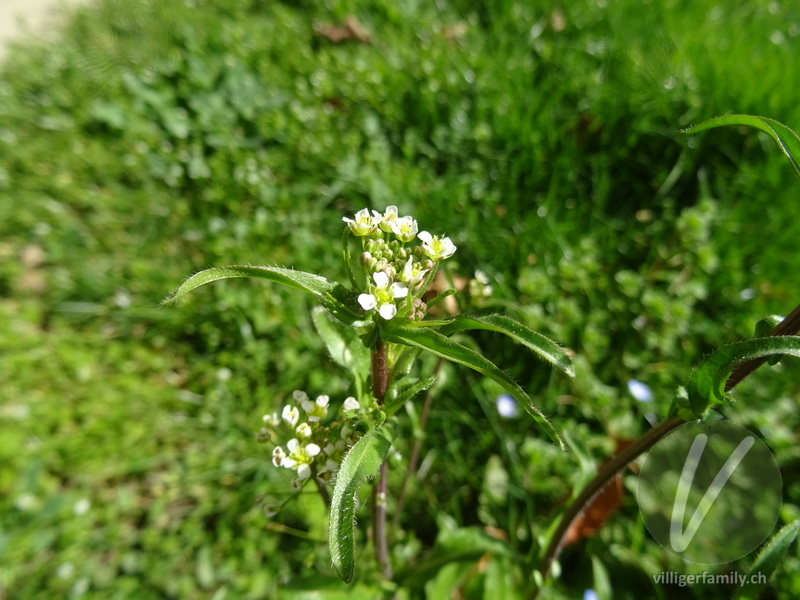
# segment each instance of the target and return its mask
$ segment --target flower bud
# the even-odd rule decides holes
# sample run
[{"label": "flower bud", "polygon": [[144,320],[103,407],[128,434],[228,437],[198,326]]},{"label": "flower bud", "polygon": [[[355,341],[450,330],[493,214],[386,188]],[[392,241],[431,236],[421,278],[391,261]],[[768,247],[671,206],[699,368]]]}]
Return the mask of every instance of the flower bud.
[{"label": "flower bud", "polygon": [[363,268],[367,270],[372,270],[376,260],[370,252],[363,252],[360,257],[360,262]]}]

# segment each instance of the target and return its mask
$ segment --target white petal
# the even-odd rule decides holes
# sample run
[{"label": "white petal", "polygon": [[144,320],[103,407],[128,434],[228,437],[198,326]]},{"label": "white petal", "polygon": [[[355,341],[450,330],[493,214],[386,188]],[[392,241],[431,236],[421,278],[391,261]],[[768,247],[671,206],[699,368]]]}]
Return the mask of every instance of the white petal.
[{"label": "white petal", "polygon": [[426,243],[430,243],[432,239],[432,235],[428,232],[427,231],[423,231],[418,233],[417,237],[421,240]]},{"label": "white petal", "polygon": [[385,320],[389,320],[393,318],[397,312],[397,307],[393,304],[383,304],[379,309],[379,313]]},{"label": "white petal", "polygon": [[386,288],[389,284],[389,279],[387,275],[383,271],[379,271],[373,274],[373,278],[377,287],[382,288]]},{"label": "white petal", "polygon": [[298,478],[301,480],[309,478],[311,474],[310,466],[306,464],[301,464],[297,469]]},{"label": "white petal", "polygon": [[391,285],[390,290],[394,298],[405,298],[408,294],[408,288],[404,283],[396,282]]},{"label": "white petal", "polygon": [[358,410],[360,407],[360,403],[353,397],[348,397],[344,402],[343,406],[346,411],[353,410]]},{"label": "white petal", "polygon": [[296,463],[297,464],[295,460],[287,456],[282,459],[281,465],[282,467],[291,469],[295,467]]},{"label": "white petal", "polygon": [[361,306],[364,310],[371,310],[375,308],[377,304],[377,300],[374,295],[370,294],[360,294],[358,297],[358,301]]},{"label": "white petal", "polygon": [[320,447],[316,444],[311,443],[313,444],[308,444],[305,448],[306,454],[311,457],[317,456],[320,452],[321,451]]},{"label": "white petal", "polygon": [[323,408],[328,406],[329,402],[329,396],[325,395],[322,395],[316,398],[316,405],[319,407]]},{"label": "white petal", "polygon": [[294,453],[298,447],[299,446],[299,442],[296,438],[288,441],[286,445],[290,453]]}]

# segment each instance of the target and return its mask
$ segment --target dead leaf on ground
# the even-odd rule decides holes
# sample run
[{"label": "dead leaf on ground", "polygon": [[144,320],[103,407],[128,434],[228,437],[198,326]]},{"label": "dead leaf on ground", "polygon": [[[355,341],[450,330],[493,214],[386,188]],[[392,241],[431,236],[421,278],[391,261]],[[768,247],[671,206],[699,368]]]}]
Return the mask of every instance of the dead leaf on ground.
[{"label": "dead leaf on ground", "polygon": [[340,43],[350,41],[355,41],[365,43],[371,43],[372,39],[370,35],[361,23],[354,16],[348,16],[341,25],[325,24],[315,25],[314,30],[315,34],[325,38],[334,43]]},{"label": "dead leaf on ground", "polygon": [[[571,524],[564,538],[564,545],[572,544],[597,533],[622,504],[623,487],[622,474],[618,473],[587,505],[585,509]],[[621,452],[633,442],[629,440],[615,439],[616,449],[615,455]],[[608,463],[610,459],[606,459],[603,464]]]}]

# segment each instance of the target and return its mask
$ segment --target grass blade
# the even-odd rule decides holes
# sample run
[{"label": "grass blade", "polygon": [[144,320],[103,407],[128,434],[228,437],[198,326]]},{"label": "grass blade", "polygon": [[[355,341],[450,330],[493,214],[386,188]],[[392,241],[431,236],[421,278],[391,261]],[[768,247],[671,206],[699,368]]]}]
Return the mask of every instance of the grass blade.
[{"label": "grass blade", "polygon": [[758,116],[735,114],[713,118],[697,125],[683,130],[682,133],[697,133],[705,130],[723,126],[747,126],[754,127],[769,134],[777,143],[791,164],[796,174],[800,179],[800,138],[792,129],[773,119]]}]

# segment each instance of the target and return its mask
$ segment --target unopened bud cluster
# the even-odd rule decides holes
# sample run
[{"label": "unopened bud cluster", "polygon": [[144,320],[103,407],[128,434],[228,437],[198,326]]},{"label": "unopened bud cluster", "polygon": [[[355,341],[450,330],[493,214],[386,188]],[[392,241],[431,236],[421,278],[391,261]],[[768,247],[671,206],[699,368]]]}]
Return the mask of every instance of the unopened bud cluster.
[{"label": "unopened bud cluster", "polygon": [[[396,206],[388,206],[383,214],[365,209],[360,210],[353,219],[343,218],[352,233],[362,239],[362,252],[360,256],[360,263],[366,275],[365,289],[358,297],[358,304],[366,311],[376,311],[385,321],[398,317],[413,320],[421,319],[427,309],[420,299],[429,285],[438,263],[452,256],[456,249],[450,238],[435,236],[426,231],[419,232],[417,221],[410,216],[400,217]],[[410,245],[416,238],[420,244]]]},{"label": "unopened bud cluster", "polygon": [[292,489],[299,490],[305,481],[313,476],[324,482],[328,482],[339,467],[347,449],[357,441],[353,429],[344,421],[358,417],[362,410],[360,403],[353,397],[347,398],[339,410],[338,419],[326,424],[330,408],[328,395],[320,395],[313,402],[304,391],[296,390],[293,394],[294,402],[287,403],[279,415],[277,412],[263,416],[264,425],[256,435],[257,441],[286,440],[284,444],[275,446],[272,452],[272,465],[296,471],[296,476],[291,481]]}]

